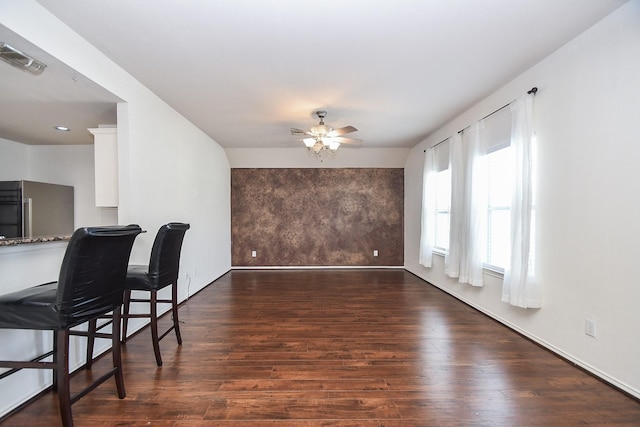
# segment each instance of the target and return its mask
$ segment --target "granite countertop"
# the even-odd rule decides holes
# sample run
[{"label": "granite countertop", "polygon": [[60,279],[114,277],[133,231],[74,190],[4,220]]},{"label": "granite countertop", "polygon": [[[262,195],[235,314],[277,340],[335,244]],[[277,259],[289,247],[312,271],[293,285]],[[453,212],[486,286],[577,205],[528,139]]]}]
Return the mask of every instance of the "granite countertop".
[{"label": "granite countertop", "polygon": [[39,243],[51,242],[64,241],[69,241],[71,237],[71,233],[67,235],[41,236],[37,237],[21,238],[0,238],[0,247],[5,246],[13,246],[26,244]]}]

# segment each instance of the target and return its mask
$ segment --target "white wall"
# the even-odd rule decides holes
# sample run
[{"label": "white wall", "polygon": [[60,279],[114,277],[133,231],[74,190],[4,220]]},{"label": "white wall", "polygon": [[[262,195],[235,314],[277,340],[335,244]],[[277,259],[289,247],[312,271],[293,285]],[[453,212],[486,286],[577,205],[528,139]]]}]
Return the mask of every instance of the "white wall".
[{"label": "white wall", "polygon": [[0,180],[20,180],[20,177],[28,166],[28,150],[26,145],[17,143],[13,141],[1,138],[0,139]]},{"label": "white wall", "polygon": [[[640,107],[640,1],[632,0],[566,45],[440,129],[411,151],[405,169],[406,236],[405,261],[408,270],[505,323],[634,395],[640,398],[640,288],[638,284],[640,244],[640,142],[637,129]],[[533,86],[540,88],[534,102],[535,127],[538,143],[539,167],[537,210],[537,274],[543,285],[543,308],[536,310],[519,309],[500,302],[501,279],[487,275],[484,288],[478,289],[457,283],[444,275],[442,259],[438,257],[430,270],[417,263],[420,230],[421,176],[425,148],[438,142],[519,96]],[[590,338],[584,334],[586,318],[597,321],[597,338]]]},{"label": "white wall", "polygon": [[247,148],[227,148],[226,152],[232,168],[360,168],[403,168],[410,150],[409,148],[348,148],[340,147],[334,158],[325,160],[321,162],[311,156],[300,142],[300,147],[273,149]]},{"label": "white wall", "polygon": [[86,226],[117,224],[117,209],[111,208],[101,208],[95,206],[95,184],[94,145],[58,145],[54,146],[30,146],[29,169],[29,180],[74,186],[74,220],[75,228]]},{"label": "white wall", "polygon": [[[73,32],[34,0],[3,0],[0,4],[0,23],[126,101],[118,106],[119,194],[118,223],[138,223],[149,232],[137,238],[131,257],[132,262],[147,263],[155,234],[161,224],[171,221],[183,221],[192,224],[184,240],[179,281],[180,300],[194,293],[230,269],[230,167],[225,152],[221,147],[123,70]],[[29,381],[23,381],[20,388],[0,386],[0,413],[4,413],[18,402],[37,392]]]},{"label": "white wall", "polygon": [[0,4],[0,22],[10,29],[126,101],[118,107],[118,138],[120,185],[120,205],[118,211],[120,223],[136,222],[150,232],[137,238],[132,255],[133,262],[146,262],[155,233],[161,224],[170,221],[190,221],[192,228],[185,237],[181,277],[185,278],[190,273],[191,291],[195,291],[228,270],[230,266],[229,164],[224,151],[221,147],[141,84],[34,1],[8,0]]},{"label": "white wall", "polygon": [[117,210],[112,208],[99,208],[95,206],[94,152],[93,145],[53,145],[49,146],[35,145],[28,145],[0,138],[0,180],[28,180],[74,186],[74,223],[75,227],[113,224],[117,223]]}]

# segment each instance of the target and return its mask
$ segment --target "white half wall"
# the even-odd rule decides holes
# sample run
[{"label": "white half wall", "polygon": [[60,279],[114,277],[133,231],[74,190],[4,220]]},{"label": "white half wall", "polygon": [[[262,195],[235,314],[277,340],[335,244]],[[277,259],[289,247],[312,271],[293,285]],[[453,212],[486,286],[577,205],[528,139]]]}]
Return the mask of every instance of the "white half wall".
[{"label": "white half wall", "polygon": [[[576,363],[636,397],[640,397],[640,309],[639,263],[640,245],[640,142],[636,125],[640,116],[640,0],[627,3],[575,39],[444,126],[411,151],[405,167],[405,263],[408,270]],[[485,288],[474,288],[460,284],[444,275],[442,258],[437,257],[431,270],[418,265],[418,255],[424,150],[521,95],[534,86],[540,89],[534,100],[535,131],[537,135],[538,155],[536,262],[537,274],[543,285],[543,308],[535,310],[518,309],[501,302],[501,279],[487,274]],[[597,321],[597,335],[594,339],[585,334],[585,319]]]}]

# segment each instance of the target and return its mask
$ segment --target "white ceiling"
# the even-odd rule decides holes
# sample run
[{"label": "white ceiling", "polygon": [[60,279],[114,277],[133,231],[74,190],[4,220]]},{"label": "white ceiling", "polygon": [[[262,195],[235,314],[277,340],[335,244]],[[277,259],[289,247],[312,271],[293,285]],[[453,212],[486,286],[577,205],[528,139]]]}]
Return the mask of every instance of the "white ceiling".
[{"label": "white ceiling", "polygon": [[38,0],[42,5],[175,108],[224,147],[268,147],[295,144],[289,128],[306,128],[318,122],[313,112],[321,108],[329,112],[325,122],[334,127],[353,125],[360,130],[352,136],[364,139],[364,147],[412,147],[451,118],[473,105],[620,6],[625,0],[212,0],[155,0],[151,2],[124,0]]},{"label": "white ceiling", "polygon": [[[6,28],[0,24],[0,40],[47,65],[42,75],[34,76],[0,60],[0,138],[27,144],[91,144],[94,138],[86,129],[100,125],[116,123],[116,107],[117,97]],[[64,125],[71,128],[71,132],[60,132],[53,130],[56,125]]]}]

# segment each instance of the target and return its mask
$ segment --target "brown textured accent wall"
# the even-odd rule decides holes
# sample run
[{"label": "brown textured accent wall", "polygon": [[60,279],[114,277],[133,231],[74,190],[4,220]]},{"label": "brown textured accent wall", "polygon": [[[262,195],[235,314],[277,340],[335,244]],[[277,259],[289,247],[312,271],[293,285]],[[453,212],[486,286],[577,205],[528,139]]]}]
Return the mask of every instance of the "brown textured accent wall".
[{"label": "brown textured accent wall", "polygon": [[[231,182],[232,266],[403,266],[404,216],[404,170],[399,168],[295,169],[231,169]],[[378,257],[373,256],[374,248],[379,251]],[[258,253],[256,257],[251,256],[252,249]]]}]

